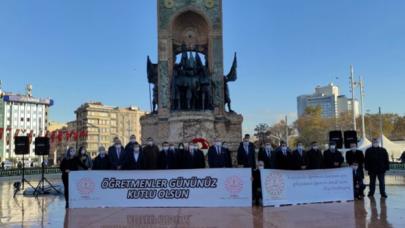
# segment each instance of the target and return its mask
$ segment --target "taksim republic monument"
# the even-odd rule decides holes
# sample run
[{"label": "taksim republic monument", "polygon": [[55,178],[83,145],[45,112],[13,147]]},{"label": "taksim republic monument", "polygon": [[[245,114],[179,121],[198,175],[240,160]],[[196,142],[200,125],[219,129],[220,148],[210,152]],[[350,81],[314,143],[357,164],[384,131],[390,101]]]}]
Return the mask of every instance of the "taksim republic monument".
[{"label": "taksim republic monument", "polygon": [[224,75],[223,50],[223,35],[222,0],[157,0],[158,14],[158,59],[156,65],[147,57],[147,72],[148,82],[153,86],[152,99],[152,112],[141,119],[143,141],[151,136],[157,144],[166,141],[172,143],[189,142],[196,138],[202,138],[212,143],[215,139],[226,143],[231,151],[235,151],[242,137],[242,125],[243,117],[232,110],[229,92],[228,83],[237,80],[237,61],[235,53],[232,66],[228,74]]}]

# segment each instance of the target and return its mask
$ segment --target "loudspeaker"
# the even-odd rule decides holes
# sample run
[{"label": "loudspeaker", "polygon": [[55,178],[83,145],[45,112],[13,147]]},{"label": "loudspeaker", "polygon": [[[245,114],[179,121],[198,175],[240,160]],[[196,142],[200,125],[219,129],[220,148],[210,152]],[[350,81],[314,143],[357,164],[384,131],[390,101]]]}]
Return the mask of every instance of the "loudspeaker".
[{"label": "loudspeaker", "polygon": [[341,149],[343,146],[343,139],[342,132],[340,131],[330,131],[329,134],[329,142],[335,142],[336,144],[336,148]]},{"label": "loudspeaker", "polygon": [[50,141],[48,137],[37,137],[35,140],[35,155],[49,155],[50,151]]},{"label": "loudspeaker", "polygon": [[27,136],[16,136],[14,139],[14,144],[15,148],[14,150],[16,155],[24,155],[29,154],[30,150],[30,144],[29,137]]},{"label": "loudspeaker", "polygon": [[350,148],[350,144],[353,143],[355,143],[357,145],[358,142],[357,133],[356,131],[345,131],[344,134],[345,148]]}]

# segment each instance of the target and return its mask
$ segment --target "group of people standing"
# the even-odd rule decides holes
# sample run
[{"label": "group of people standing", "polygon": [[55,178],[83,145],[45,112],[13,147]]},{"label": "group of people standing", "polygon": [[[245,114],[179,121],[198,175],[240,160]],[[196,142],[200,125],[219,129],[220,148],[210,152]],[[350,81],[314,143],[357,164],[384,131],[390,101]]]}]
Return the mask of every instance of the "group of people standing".
[{"label": "group of people standing", "polygon": [[[152,138],[148,138],[145,146],[141,146],[136,140],[136,136],[132,135],[128,144],[124,147],[118,137],[114,138],[113,145],[109,147],[107,152],[104,147],[100,146],[98,155],[92,160],[83,146],[78,152],[72,147],[68,149],[60,165],[65,190],[66,206],[68,208],[68,172],[78,170],[154,170],[179,169],[192,169],[211,168],[229,168],[234,167],[230,151],[224,142],[218,140],[208,149],[207,158],[207,166],[204,153],[199,148],[198,144],[191,142],[187,144],[180,143],[177,147],[167,142],[163,143],[160,150]],[[257,158],[255,145],[250,140],[250,135],[246,134],[238,148],[235,166],[252,169],[253,185],[253,199],[258,203],[260,199],[260,169],[302,170],[340,168],[345,160],[342,153],[337,149],[335,143],[331,142],[328,149],[322,152],[318,143],[313,141],[310,150],[305,150],[303,143],[298,143],[295,149],[291,150],[285,142],[281,142],[279,147],[275,148],[269,143],[260,149]],[[370,173],[370,189],[369,196],[374,195],[376,178],[380,184],[380,192],[383,197],[387,197],[384,185],[384,174],[389,169],[388,152],[379,146],[378,140],[373,140],[373,146],[366,151],[365,156],[362,151],[358,150],[355,143],[351,144],[351,149],[345,153],[346,161],[353,169],[355,192],[355,197],[363,198],[364,182],[364,168]]]}]

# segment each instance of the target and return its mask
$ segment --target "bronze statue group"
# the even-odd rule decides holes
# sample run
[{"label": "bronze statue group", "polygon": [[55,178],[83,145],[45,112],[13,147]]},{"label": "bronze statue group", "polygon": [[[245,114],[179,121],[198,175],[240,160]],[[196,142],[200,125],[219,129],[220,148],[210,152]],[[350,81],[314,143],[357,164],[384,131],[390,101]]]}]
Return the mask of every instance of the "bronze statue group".
[{"label": "bronze statue group", "polygon": [[253,201],[259,206],[261,199],[260,169],[301,170],[330,169],[342,167],[345,161],[353,170],[354,197],[361,200],[364,196],[364,170],[368,171],[370,180],[368,197],[374,197],[376,180],[378,177],[381,197],[386,198],[385,185],[385,172],[389,170],[389,159],[387,151],[379,145],[378,139],[373,140],[372,147],[368,148],[365,153],[357,148],[356,144],[352,143],[350,149],[346,152],[344,157],[342,152],[337,149],[335,142],[330,142],[328,149],[322,152],[318,142],[313,142],[307,151],[299,141],[294,150],[290,149],[284,141],[275,149],[269,142],[260,148],[256,158],[256,146],[250,141],[250,137],[247,133],[239,146],[236,158],[237,165],[233,163],[230,151],[225,143],[217,139],[209,149],[206,157],[197,143],[181,143],[176,146],[165,141],[159,149],[152,138],[148,138],[145,145],[139,145],[134,135],[130,137],[130,142],[124,147],[118,137],[114,138],[113,145],[109,147],[107,152],[104,147],[99,147],[99,154],[93,159],[88,155],[84,147],[79,148],[78,153],[72,146],[68,149],[60,165],[66,202],[68,208],[68,173],[77,170],[155,170],[188,169],[219,168],[243,167],[252,169],[252,179]]}]

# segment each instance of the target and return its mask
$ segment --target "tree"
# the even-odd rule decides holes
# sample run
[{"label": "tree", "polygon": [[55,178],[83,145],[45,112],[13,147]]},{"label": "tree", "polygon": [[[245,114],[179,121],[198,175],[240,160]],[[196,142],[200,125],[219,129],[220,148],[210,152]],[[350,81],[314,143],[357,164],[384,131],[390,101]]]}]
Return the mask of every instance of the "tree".
[{"label": "tree", "polygon": [[258,146],[261,146],[268,142],[269,142],[270,131],[269,130],[269,125],[265,123],[259,123],[254,130],[255,132],[254,136],[257,138],[258,142]]},{"label": "tree", "polygon": [[330,120],[322,117],[322,110],[319,106],[317,107],[309,107],[305,110],[305,114],[296,120],[295,124],[294,124],[299,134],[299,135],[297,140],[303,143],[304,145],[309,146],[311,142],[316,141],[322,144],[326,144],[328,141],[328,134],[330,127]]}]

